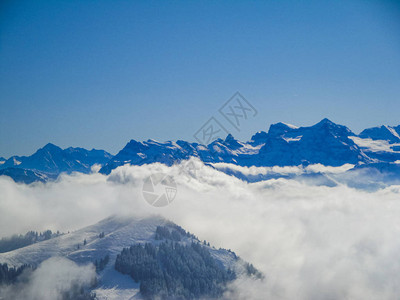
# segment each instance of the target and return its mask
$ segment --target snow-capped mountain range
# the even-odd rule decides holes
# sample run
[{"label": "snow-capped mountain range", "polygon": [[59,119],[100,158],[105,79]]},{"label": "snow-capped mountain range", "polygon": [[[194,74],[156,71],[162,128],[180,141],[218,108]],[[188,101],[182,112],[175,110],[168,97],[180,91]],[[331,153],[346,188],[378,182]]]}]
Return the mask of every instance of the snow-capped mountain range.
[{"label": "snow-capped mountain range", "polygon": [[194,157],[198,158],[205,163],[229,163],[241,166],[267,167],[272,166],[294,166],[314,164],[321,164],[327,166],[341,166],[347,164],[352,164],[357,168],[369,166],[379,169],[388,164],[397,171],[397,164],[400,160],[400,126],[395,127],[383,126],[366,129],[357,135],[345,126],[336,124],[328,119],[324,119],[317,124],[307,127],[298,127],[283,123],[272,124],[268,131],[260,131],[253,135],[250,141],[244,142],[238,141],[230,134],[224,139],[218,139],[207,145],[187,142],[182,140],[162,142],[151,140],[141,142],[132,140],[114,156],[102,150],[87,150],[80,148],[72,148],[62,149],[49,143],[31,156],[25,157],[14,156],[6,160],[0,158],[0,175],[7,175],[18,181],[29,183],[33,181],[43,181],[49,178],[54,178],[63,172],[78,172],[89,173],[93,164],[101,165],[100,173],[108,174],[114,169],[125,164],[140,165],[158,162],[169,165]]},{"label": "snow-capped mountain range", "polygon": [[62,172],[70,172],[74,171],[86,173],[90,171],[91,166],[95,164],[103,164],[112,158],[112,155],[105,151],[92,149],[91,151],[81,148],[75,148],[71,147],[64,149],[64,150],[53,144],[49,143],[38,150],[32,155],[27,157],[25,156],[13,156],[7,160],[3,160],[0,167],[3,169],[10,167],[26,169],[44,172],[48,174],[58,174]]},{"label": "snow-capped mountain range", "polygon": [[0,175],[8,175],[18,182],[30,183],[34,181],[44,181],[56,178],[59,174],[64,172],[68,173],[75,172],[90,173],[92,165],[103,165],[111,159],[112,155],[105,151],[96,149],[88,150],[81,148],[75,148],[71,147],[63,149],[53,144],[49,143],[38,150],[32,156],[13,156],[6,160],[0,158]]}]

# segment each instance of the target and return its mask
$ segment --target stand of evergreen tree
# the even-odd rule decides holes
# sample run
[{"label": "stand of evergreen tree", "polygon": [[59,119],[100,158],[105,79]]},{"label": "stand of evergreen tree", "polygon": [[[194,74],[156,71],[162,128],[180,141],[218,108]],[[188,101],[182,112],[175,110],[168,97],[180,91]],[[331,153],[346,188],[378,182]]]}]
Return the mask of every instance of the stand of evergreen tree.
[{"label": "stand of evergreen tree", "polygon": [[102,271],[108,263],[109,261],[109,255],[106,255],[105,257],[99,260],[96,260],[94,264],[96,268],[96,272],[98,273]]},{"label": "stand of evergreen tree", "polygon": [[40,241],[48,240],[61,234],[58,232],[53,234],[51,230],[47,230],[40,233],[34,231],[30,231],[23,235],[13,235],[13,236],[0,239],[0,253],[8,252],[14,250],[31,245]]},{"label": "stand of evergreen tree", "polygon": [[30,265],[23,265],[19,267],[9,267],[6,263],[4,264],[0,264],[0,285],[5,284],[14,284],[19,276],[21,275],[24,270],[28,268],[33,269]]},{"label": "stand of evergreen tree", "polygon": [[246,263],[245,266],[245,268],[247,276],[252,277],[254,277],[258,279],[263,279],[264,277],[264,275],[251,264],[250,263]]},{"label": "stand of evergreen tree", "polygon": [[64,300],[95,300],[96,298],[96,294],[92,292],[86,290],[81,286],[78,284],[74,284],[71,288],[70,290],[66,291],[61,294],[61,299]]},{"label": "stand of evergreen tree", "polygon": [[[27,280],[26,276],[21,281],[19,278],[20,275],[27,270],[32,270],[30,271],[35,272],[35,268],[29,265],[23,265],[19,267],[10,267],[6,264],[0,264],[0,285],[13,285],[19,282],[19,283],[23,282]],[[88,287],[84,288],[79,282],[75,282],[69,290],[62,292],[60,296],[62,300],[96,300],[96,293],[91,292],[87,289]],[[96,277],[91,284],[90,288],[94,288],[97,284]],[[1,296],[0,294],[0,299],[4,299]]]},{"label": "stand of evergreen tree", "polygon": [[235,272],[229,269],[227,270],[212,258],[208,250],[199,243],[193,243],[190,245],[182,245],[178,243],[165,241],[156,246],[150,243],[134,245],[129,248],[125,248],[117,257],[115,264],[115,269],[124,274],[129,274],[136,282],[140,282],[140,291],[145,299],[153,299],[157,297],[164,299],[195,299],[203,297],[210,299],[222,297],[226,284],[236,278]]},{"label": "stand of evergreen tree", "polygon": [[195,240],[198,240],[197,237],[190,233],[185,231],[184,229],[177,225],[170,222],[169,226],[157,226],[155,234],[155,240],[163,240],[163,239],[175,241],[181,241],[182,238],[186,236]]}]

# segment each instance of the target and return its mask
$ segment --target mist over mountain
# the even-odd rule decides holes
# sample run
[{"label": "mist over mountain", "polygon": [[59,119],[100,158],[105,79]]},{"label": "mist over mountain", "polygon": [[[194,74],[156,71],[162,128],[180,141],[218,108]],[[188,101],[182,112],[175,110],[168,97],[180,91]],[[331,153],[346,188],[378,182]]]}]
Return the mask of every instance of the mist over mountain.
[{"label": "mist over mountain", "polygon": [[[262,274],[255,268],[241,259],[232,251],[214,247],[205,241],[201,242],[196,236],[187,232],[179,226],[161,217],[155,216],[144,218],[121,216],[112,216],[92,225],[70,233],[63,234],[0,254],[0,265],[6,270],[0,273],[0,296],[9,299],[47,299],[51,290],[53,299],[59,299],[61,295],[72,294],[69,299],[151,299],[193,299],[222,297],[229,284],[240,276],[255,280],[262,280]],[[41,283],[35,282],[34,277],[39,277],[40,281],[47,284],[40,289]],[[79,271],[88,273],[84,278],[80,278]],[[44,265],[48,267],[47,272],[40,274]],[[30,273],[19,271],[24,268],[28,268]],[[78,272],[68,272],[71,267]],[[5,281],[12,276],[13,282]],[[49,268],[49,264],[54,268]]]}]

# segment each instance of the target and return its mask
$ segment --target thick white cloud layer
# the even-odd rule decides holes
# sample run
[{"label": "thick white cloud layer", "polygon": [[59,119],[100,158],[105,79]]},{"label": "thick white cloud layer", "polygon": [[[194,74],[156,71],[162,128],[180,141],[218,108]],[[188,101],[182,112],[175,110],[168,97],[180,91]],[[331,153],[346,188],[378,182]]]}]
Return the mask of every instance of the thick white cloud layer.
[{"label": "thick white cloud layer", "polygon": [[[120,167],[107,177],[99,174],[63,176],[57,183],[27,185],[19,185],[0,176],[0,212],[0,234],[5,235],[18,231],[50,229],[70,230],[91,224],[113,213],[161,214],[217,247],[229,248],[261,270],[267,278],[259,282],[244,282],[240,279],[232,285],[228,298],[253,299],[395,299],[400,293],[400,191],[400,186],[391,186],[375,192],[366,192],[341,185],[334,187],[310,185],[293,180],[279,179],[255,183],[246,183],[194,160],[178,166],[168,167],[159,164]],[[164,172],[174,177],[178,187],[177,197],[169,206],[162,208],[151,207],[142,197],[141,190],[145,178],[155,172]]]},{"label": "thick white cloud layer", "polygon": [[25,273],[20,276],[25,276],[24,280],[14,285],[4,286],[0,287],[0,298],[5,299],[24,300],[28,299],[53,300],[63,299],[62,294],[71,291],[74,287],[78,289],[81,287],[89,287],[93,282],[96,275],[95,270],[93,265],[79,266],[73,262],[65,258],[55,257],[47,260],[41,263],[36,270],[30,273]]},{"label": "thick white cloud layer", "polygon": [[213,165],[216,169],[221,170],[230,170],[239,172],[244,175],[267,175],[271,174],[294,175],[299,175],[309,173],[339,174],[348,171],[355,166],[351,164],[345,164],[339,167],[327,166],[320,164],[314,164],[303,167],[304,166],[287,166],[279,167],[281,166],[263,167],[259,167],[251,166],[249,167],[241,166],[229,163],[214,163]]}]

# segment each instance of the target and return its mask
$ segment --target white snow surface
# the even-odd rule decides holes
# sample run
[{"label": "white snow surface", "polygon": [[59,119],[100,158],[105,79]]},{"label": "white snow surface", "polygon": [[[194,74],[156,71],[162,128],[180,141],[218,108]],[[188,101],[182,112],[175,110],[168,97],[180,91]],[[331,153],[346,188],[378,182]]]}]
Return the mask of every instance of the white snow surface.
[{"label": "white snow surface", "polygon": [[292,129],[297,129],[300,127],[287,123],[283,122],[279,122],[281,123]]},{"label": "white snow surface", "polygon": [[394,128],[389,126],[385,125],[385,128],[394,136],[400,139],[400,136],[399,135]]},{"label": "white snow surface", "polygon": [[384,140],[373,140],[370,138],[362,138],[354,136],[349,136],[349,138],[353,140],[360,148],[364,148],[364,150],[372,152],[386,152],[399,153],[399,151],[396,151],[391,148],[394,146],[400,146],[400,143],[390,144],[388,141]]}]

